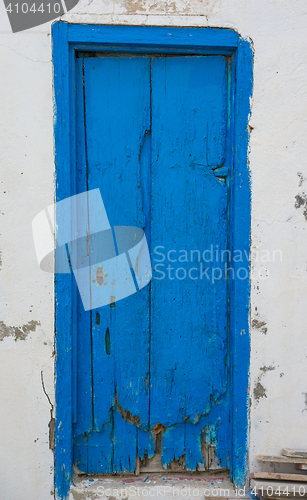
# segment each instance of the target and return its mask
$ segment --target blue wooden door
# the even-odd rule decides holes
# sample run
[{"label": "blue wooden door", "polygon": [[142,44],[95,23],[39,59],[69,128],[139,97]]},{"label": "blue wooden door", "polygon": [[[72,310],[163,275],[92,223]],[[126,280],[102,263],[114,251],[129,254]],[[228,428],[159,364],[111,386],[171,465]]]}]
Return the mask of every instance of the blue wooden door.
[{"label": "blue wooden door", "polygon": [[76,299],[77,329],[75,333],[74,382],[74,461],[79,470],[89,473],[133,472],[137,466],[149,471],[162,462],[164,468],[172,469],[203,470],[209,467],[228,467],[230,448],[230,392],[228,330],[228,289],[225,269],[227,264],[229,196],[228,179],[229,146],[228,115],[228,64],[226,56],[100,56],[80,54],[77,60],[76,110],[77,118],[77,193],[99,187],[111,226],[137,226],[144,229],[151,252],[153,275],[150,284],[137,293],[107,306],[85,312],[80,297]]}]

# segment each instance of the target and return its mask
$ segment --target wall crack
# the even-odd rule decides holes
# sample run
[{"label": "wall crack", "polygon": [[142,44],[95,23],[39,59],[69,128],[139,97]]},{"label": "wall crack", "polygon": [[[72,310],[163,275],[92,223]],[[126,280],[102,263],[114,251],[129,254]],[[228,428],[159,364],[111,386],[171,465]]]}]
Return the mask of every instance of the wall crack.
[{"label": "wall crack", "polygon": [[45,388],[44,380],[43,375],[43,371],[41,371],[41,380],[43,391],[50,405],[50,420],[48,424],[49,432],[49,447],[54,453],[55,445],[55,419],[53,415],[54,407],[48,394]]}]

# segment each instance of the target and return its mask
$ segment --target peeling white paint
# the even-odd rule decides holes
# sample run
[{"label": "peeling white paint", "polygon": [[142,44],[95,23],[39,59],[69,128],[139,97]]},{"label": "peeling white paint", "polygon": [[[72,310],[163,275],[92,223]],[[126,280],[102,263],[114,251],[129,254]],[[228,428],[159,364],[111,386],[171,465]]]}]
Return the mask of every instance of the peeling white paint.
[{"label": "peeling white paint", "polygon": [[[211,26],[232,28],[253,41],[255,51],[254,88],[251,119],[250,164],[252,179],[252,244],[254,250],[282,250],[282,262],[253,262],[253,275],[251,305],[251,319],[265,324],[266,334],[254,323],[252,328],[250,470],[261,469],[255,458],[257,453],[280,453],[281,448],[307,448],[306,373],[307,341],[307,226],[303,204],[295,209],[295,197],[307,191],[306,135],[307,131],[307,67],[306,50],[307,6],[305,0],[211,0],[135,1],[81,0],[75,9],[63,17],[65,21],[80,23],[186,26]],[[54,199],[52,71],[50,23],[15,35],[11,33],[2,1],[0,5],[1,108],[0,247],[2,262],[0,273],[1,321],[10,326],[24,325],[33,320],[41,324],[22,341],[15,342],[12,337],[6,337],[0,344],[0,434],[1,450],[0,459],[1,479],[0,496],[6,500],[46,500],[52,498],[53,480],[53,455],[49,448],[50,405],[42,389],[41,374],[43,370],[45,388],[53,405],[53,277],[37,267],[31,232],[32,218]],[[260,376],[267,395],[256,401],[253,397],[253,390]],[[263,372],[261,368],[270,366],[276,369]]]}]

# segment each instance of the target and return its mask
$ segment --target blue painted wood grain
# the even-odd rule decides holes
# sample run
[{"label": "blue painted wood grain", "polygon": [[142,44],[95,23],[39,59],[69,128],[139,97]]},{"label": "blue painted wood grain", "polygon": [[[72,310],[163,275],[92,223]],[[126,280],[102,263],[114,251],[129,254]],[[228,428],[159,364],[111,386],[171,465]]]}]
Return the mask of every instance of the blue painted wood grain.
[{"label": "blue painted wood grain", "polygon": [[[236,279],[232,280],[230,288],[230,321],[231,365],[232,409],[233,441],[231,463],[231,474],[236,484],[241,485],[246,484],[248,471],[247,464],[249,413],[249,378],[250,356],[249,318],[250,298],[250,262],[237,262],[231,261],[231,265],[235,271]],[[253,53],[250,42],[246,40],[241,40],[233,57],[232,86],[231,102],[233,115],[232,122],[232,163],[230,217],[232,224],[230,242],[232,251],[239,249],[249,255],[250,249],[250,218],[251,196],[250,175],[247,156],[249,138],[248,123],[250,115],[250,103],[252,94],[253,76]],[[239,273],[242,266],[246,272]]]},{"label": "blue painted wood grain", "polygon": [[[230,192],[230,202],[227,209],[232,223],[229,228],[229,247],[249,251],[250,239],[250,187],[247,157],[248,145],[248,121],[252,88],[252,72],[253,56],[250,42],[241,40],[237,34],[231,30],[187,28],[176,28],[76,26],[60,22],[53,25],[53,51],[54,73],[56,177],[57,201],[76,193],[75,118],[76,112],[74,88],[76,83],[75,70],[75,50],[90,50],[124,52],[186,54],[219,54],[232,56],[228,63],[228,113],[226,159],[231,171],[229,182]],[[222,457],[220,465],[230,467],[231,474],[236,484],[243,484],[246,476],[247,462],[249,340],[248,312],[250,283],[249,276],[244,280],[237,280],[229,285],[230,308],[229,313],[229,338],[232,355],[226,359],[230,367],[231,393],[231,429],[224,428],[221,424],[218,405],[212,407],[211,412],[192,425],[201,427],[201,439],[215,439],[218,456],[225,457],[230,442],[229,461]],[[58,275],[55,280],[56,308],[55,326],[56,332],[56,426],[55,475],[56,495],[58,499],[67,498],[72,470],[72,423],[78,416],[79,410],[76,396],[73,363],[78,348],[73,336],[76,331],[76,311],[72,310],[75,298],[75,288],[72,280],[67,276]],[[87,466],[91,472],[100,467],[111,473],[109,460],[102,466],[101,452],[104,448],[104,457],[109,457],[109,440],[113,440],[114,417],[112,409],[109,421],[103,427],[105,433],[93,431],[87,438],[87,449],[96,448],[89,459],[86,451]],[[154,446],[152,434],[138,426],[136,439],[140,458],[153,455]],[[171,461],[172,448],[167,445],[177,440],[176,448],[179,454],[182,440],[177,426],[172,426],[164,433],[163,463]],[[84,435],[79,435],[75,442],[75,454],[84,444]],[[226,393],[217,401],[224,404]],[[232,263],[236,270],[239,264]]]},{"label": "blue painted wood grain", "polygon": [[[198,433],[188,431],[192,427],[186,423],[197,424],[203,416],[208,414],[219,399],[229,388],[226,361],[228,346],[227,318],[228,312],[227,282],[224,271],[225,264],[215,257],[228,248],[228,220],[227,216],[228,190],[226,182],[216,178],[212,169],[222,166],[225,160],[227,124],[227,75],[225,58],[217,56],[155,57],[152,64],[152,229],[151,233],[153,264],[155,259],[159,262],[162,258],[157,259],[154,249],[163,247],[164,262],[158,264],[158,272],[153,274],[151,300],[151,369],[150,410],[151,428],[160,423],[166,427],[181,424],[181,432],[185,437],[186,468],[193,470],[203,462],[200,451],[200,427]],[[223,426],[229,427],[229,406],[227,398],[219,407]],[[175,439],[173,446],[173,458],[178,456]],[[170,264],[173,268],[171,272],[166,270]],[[214,250],[211,261],[210,248]],[[179,260],[180,250],[183,258]],[[191,267],[194,272],[189,276]]]},{"label": "blue painted wood grain", "polygon": [[[71,341],[73,324],[72,317],[72,276],[64,274],[55,274],[55,347],[56,351],[55,382],[56,413],[55,422],[55,482],[56,494],[59,499],[67,498],[72,472],[72,422],[73,418],[72,409],[72,345]],[[59,201],[71,195],[71,145],[70,130],[71,110],[70,103],[71,93],[69,73],[71,54],[68,44],[62,42],[67,39],[67,24],[56,23],[53,27],[53,48],[55,103],[55,157],[56,179],[56,201]]]},{"label": "blue painted wood grain", "polygon": [[86,44],[90,44],[91,49],[95,49],[97,44],[98,50],[113,50],[130,50],[134,48],[138,51],[152,52],[180,50],[182,52],[188,50],[195,52],[202,51],[207,54],[213,51],[220,54],[231,54],[237,47],[240,42],[240,38],[236,32],[232,30],[215,28],[185,28],[161,27],[111,26],[104,26],[76,25],[70,24],[68,27],[67,40],[81,50],[86,49]]},{"label": "blue painted wood grain", "polygon": [[[149,58],[110,57],[106,58],[84,58],[84,80],[88,175],[88,189],[99,188],[112,226],[136,226],[145,228],[147,223],[142,190],[142,152],[147,131],[150,127],[150,87]],[[134,471],[137,449],[137,426],[125,421],[122,414],[136,416],[140,426],[147,429],[149,420],[148,387],[149,343],[149,291],[148,287],[137,294],[115,303],[115,307],[105,307],[94,311],[100,315],[99,326],[92,320],[93,366],[93,395],[94,427],[97,432],[104,432],[103,426],[112,419],[113,431],[113,439],[110,443],[109,458],[114,472]],[[105,338],[107,329],[110,340],[109,353],[105,345]]]},{"label": "blue painted wood grain", "polygon": [[[73,427],[73,432],[76,437],[85,433],[89,434],[93,429],[92,396],[92,355],[91,336],[92,316],[91,311],[84,311],[81,299],[80,294],[76,293],[74,297],[75,301],[74,308],[77,314],[76,329],[74,336],[77,340],[76,345],[76,351],[74,359],[76,377],[74,382],[76,386],[76,402],[75,400],[76,414],[75,423]],[[83,85],[78,84],[76,87],[76,177],[76,194],[86,191],[88,187],[87,178],[86,151],[86,137],[84,123],[84,104]],[[76,62],[76,82],[83,82],[83,60],[77,57]],[[90,265],[89,255],[78,246],[78,253],[83,256],[85,262]]]}]

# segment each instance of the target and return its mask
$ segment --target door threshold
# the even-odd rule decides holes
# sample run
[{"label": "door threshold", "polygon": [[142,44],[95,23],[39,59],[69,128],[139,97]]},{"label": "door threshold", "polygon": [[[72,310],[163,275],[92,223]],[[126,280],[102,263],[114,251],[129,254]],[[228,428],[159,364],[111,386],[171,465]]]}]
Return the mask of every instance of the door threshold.
[{"label": "door threshold", "polygon": [[236,490],[227,471],[208,471],[199,473],[187,472],[177,473],[164,471],[166,473],[140,473],[139,477],[132,474],[104,475],[79,475],[74,477],[71,486],[69,500],[80,500],[85,498],[89,500],[102,498],[112,500],[116,499],[125,500],[134,500],[145,497],[154,498],[160,497],[183,499],[192,498],[196,500],[201,499],[205,497],[209,500],[218,499],[216,500],[239,499],[244,500],[248,499],[247,493],[244,489],[240,490]]}]

